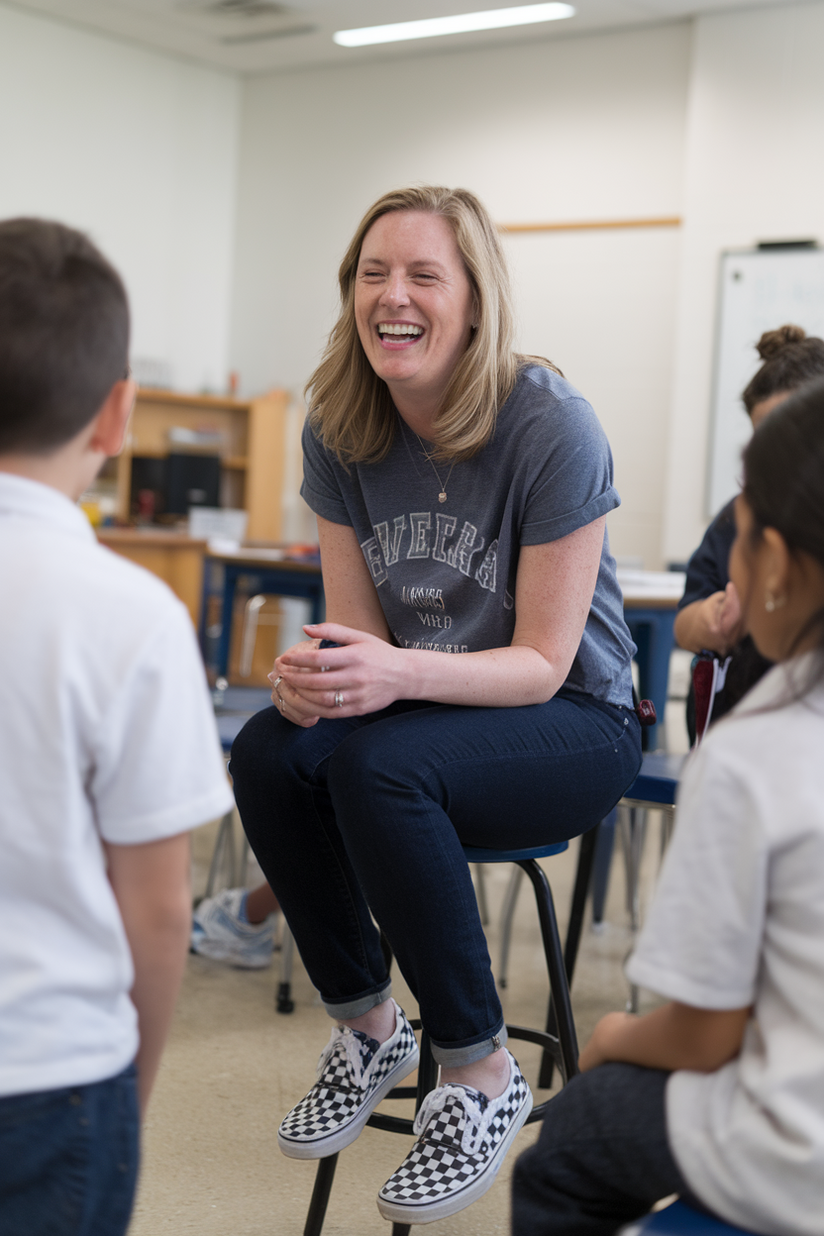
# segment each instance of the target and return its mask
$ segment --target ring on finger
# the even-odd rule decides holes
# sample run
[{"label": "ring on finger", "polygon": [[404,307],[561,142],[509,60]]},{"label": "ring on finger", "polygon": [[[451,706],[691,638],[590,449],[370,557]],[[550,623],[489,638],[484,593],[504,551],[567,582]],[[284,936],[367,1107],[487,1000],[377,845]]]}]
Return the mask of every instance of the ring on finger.
[{"label": "ring on finger", "polygon": [[283,676],[281,674],[276,680],[273,685],[273,690],[277,697],[279,703],[279,707],[282,713],[285,705],[282,695],[278,689],[280,684],[283,680]]},{"label": "ring on finger", "polygon": [[344,707],[344,697],[342,692],[339,690],[335,692],[334,702],[336,707]]}]

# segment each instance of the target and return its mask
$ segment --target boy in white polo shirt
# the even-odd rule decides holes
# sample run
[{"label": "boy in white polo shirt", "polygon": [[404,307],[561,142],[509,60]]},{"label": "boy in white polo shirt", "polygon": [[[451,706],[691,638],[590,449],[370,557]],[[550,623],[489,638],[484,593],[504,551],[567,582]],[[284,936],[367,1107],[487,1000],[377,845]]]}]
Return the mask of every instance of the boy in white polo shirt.
[{"label": "boy in white polo shirt", "polygon": [[120,1236],[128,1225],[137,1173],[139,1120],[154,1081],[185,961],[190,925],[188,829],[225,813],[231,802],[205,679],[188,613],[159,580],[99,546],[76,501],[108,457],[119,451],[136,390],[127,372],[129,318],[126,294],[118,274],[85,237],[56,223],[20,218],[0,223],[0,866],[0,1230],[7,1236]]}]

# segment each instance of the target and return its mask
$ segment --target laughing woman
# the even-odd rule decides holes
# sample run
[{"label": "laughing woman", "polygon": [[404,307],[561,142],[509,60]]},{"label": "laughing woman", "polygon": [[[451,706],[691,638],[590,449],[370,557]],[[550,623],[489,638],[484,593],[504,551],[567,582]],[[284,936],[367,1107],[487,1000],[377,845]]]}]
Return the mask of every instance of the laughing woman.
[{"label": "laughing woman", "polygon": [[[487,1189],[532,1105],[529,1089],[505,1044],[506,1032],[462,844],[519,849],[569,838],[594,826],[614,805],[640,766],[640,733],[631,698],[630,642],[605,528],[606,514],[618,505],[608,444],[590,406],[548,361],[514,354],[507,270],[495,225],[468,191],[424,187],[393,192],[376,202],[362,220],[340,268],[341,312],[310,389],[303,495],[317,516],[328,618],[275,662],[273,707],[251,719],[235,743],[231,765],[238,805],[251,845],[283,908],[305,964],[335,1024],[312,1089],[283,1120],[277,1139],[284,1154],[301,1159],[329,1156],[354,1141],[385,1092],[417,1066],[417,1048],[404,1013],[393,1000],[375,916],[419,1005],[442,1079],[419,1113],[420,1139],[377,1197],[382,1215],[404,1223],[429,1222],[457,1212]],[[421,1138],[448,1143],[435,1164]]]}]

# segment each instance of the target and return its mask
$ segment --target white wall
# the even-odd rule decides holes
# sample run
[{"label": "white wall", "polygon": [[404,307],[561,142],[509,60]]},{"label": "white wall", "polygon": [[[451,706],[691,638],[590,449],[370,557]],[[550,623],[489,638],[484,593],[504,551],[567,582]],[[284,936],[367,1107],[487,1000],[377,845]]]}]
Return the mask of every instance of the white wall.
[{"label": "white wall", "polygon": [[[707,458],[718,258],[723,249],[747,247],[760,240],[815,237],[824,242],[824,160],[822,156],[822,128],[824,124],[824,75],[821,70],[821,50],[824,45],[824,3],[809,3],[703,18],[697,22],[688,125],[683,263],[680,282],[664,549],[667,557],[682,558],[696,545],[705,525],[703,502]],[[753,372],[759,360],[753,350]]]},{"label": "white wall", "polygon": [[225,388],[228,370],[228,343],[240,101],[240,80],[0,5],[0,218],[25,213],[56,218],[88,232],[123,274],[131,297],[133,320],[132,354],[167,362],[180,389]]},{"label": "white wall", "polygon": [[[684,132],[691,37],[687,24],[638,31],[372,64],[253,78],[244,89],[232,357],[246,389],[256,390],[276,382],[300,391],[320,355],[335,310],[337,266],[357,221],[370,202],[385,190],[416,181],[463,185],[477,192],[500,222],[601,219],[679,214],[681,205]],[[679,238],[677,230],[510,236],[507,243],[515,271],[523,348],[551,357],[593,402],[611,439],[624,506],[610,518],[614,552],[642,555],[649,567],[659,566]]]},{"label": "white wall", "polygon": [[[824,161],[819,157],[824,98],[819,49],[824,45],[824,0],[702,18],[680,25],[361,65],[239,80],[0,5],[0,216],[28,212],[58,217],[89,231],[125,274],[133,302],[134,354],[170,361],[179,388],[223,387],[229,367],[238,367],[247,392],[278,383],[299,391],[318,358],[334,314],[336,266],[363,207],[388,188],[417,179],[464,184],[478,191],[501,222],[684,214],[683,230],[509,236],[506,242],[516,276],[523,348],[550,355],[593,402],[611,438],[624,505],[610,520],[615,552],[641,555],[649,568],[690,553],[702,532],[718,254],[766,238],[824,235]],[[297,455],[289,500],[296,512]]]}]

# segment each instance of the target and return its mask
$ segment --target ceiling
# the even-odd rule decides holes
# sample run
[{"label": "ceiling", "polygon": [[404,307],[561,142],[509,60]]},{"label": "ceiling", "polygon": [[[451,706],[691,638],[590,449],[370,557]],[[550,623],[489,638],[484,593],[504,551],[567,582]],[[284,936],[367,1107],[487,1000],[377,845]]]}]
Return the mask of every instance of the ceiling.
[{"label": "ceiling", "polygon": [[393,5],[381,0],[230,0],[10,0],[15,8],[41,13],[69,23],[218,68],[244,73],[296,70],[319,65],[343,65],[458,48],[486,48],[521,42],[568,37],[580,33],[683,19],[697,14],[778,5],[784,0],[572,0],[578,10],[572,19],[525,27],[480,32],[355,49],[341,48],[332,42],[332,33],[341,29],[508,6],[507,0],[425,0],[412,6]]}]

